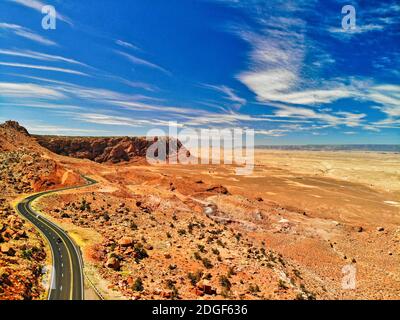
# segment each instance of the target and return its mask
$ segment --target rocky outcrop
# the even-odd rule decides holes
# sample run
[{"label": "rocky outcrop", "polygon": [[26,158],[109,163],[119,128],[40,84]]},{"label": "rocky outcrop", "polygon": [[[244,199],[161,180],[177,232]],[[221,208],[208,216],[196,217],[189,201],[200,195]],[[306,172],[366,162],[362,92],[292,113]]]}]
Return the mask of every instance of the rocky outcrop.
[{"label": "rocky outcrop", "polygon": [[32,136],[30,136],[27,130],[14,121],[8,121],[0,125],[0,194],[6,196],[15,196],[20,194],[52,189],[63,186],[78,185],[84,183],[84,179],[76,172],[68,168],[58,160],[59,157],[41,146],[37,142]]},{"label": "rocky outcrop", "polygon": [[26,129],[17,122],[15,121],[9,120],[2,124],[0,124],[0,128],[2,128],[8,130],[14,130],[19,132],[27,136],[31,136],[30,135]]},{"label": "rocky outcrop", "polygon": [[[116,163],[142,159],[146,157],[146,150],[158,139],[150,140],[143,137],[75,137],[37,136],[35,137],[39,144],[53,152],[61,155],[84,159],[88,159],[100,163]],[[173,140],[166,138],[166,152],[169,153],[169,148]],[[181,151],[182,145],[178,140],[177,144],[178,150]]]}]

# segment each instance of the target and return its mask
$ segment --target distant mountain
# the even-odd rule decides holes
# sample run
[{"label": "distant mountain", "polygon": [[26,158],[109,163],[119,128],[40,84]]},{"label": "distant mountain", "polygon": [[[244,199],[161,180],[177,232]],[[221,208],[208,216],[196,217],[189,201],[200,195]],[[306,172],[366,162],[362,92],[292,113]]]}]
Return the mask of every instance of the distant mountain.
[{"label": "distant mountain", "polygon": [[257,146],[257,148],[262,149],[294,150],[315,151],[364,151],[387,152],[400,152],[400,144],[345,144],[343,145],[271,145]]}]

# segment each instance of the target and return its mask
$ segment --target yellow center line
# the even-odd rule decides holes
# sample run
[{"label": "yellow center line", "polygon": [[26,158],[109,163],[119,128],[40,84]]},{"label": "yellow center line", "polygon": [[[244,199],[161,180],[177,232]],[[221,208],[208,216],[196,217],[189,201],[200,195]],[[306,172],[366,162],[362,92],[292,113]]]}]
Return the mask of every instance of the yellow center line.
[{"label": "yellow center line", "polygon": [[[55,255],[49,239],[46,236],[42,230],[32,222],[30,220],[30,222],[33,226],[42,236],[47,242],[51,252],[52,258],[52,263],[54,264],[55,259]],[[22,218],[26,218],[26,217],[18,208],[18,203],[15,208],[16,210]],[[48,299],[49,298],[51,293],[51,288],[52,282],[51,280],[50,287],[50,288],[47,294]],[[26,205],[25,202],[21,202],[21,203],[26,209]],[[54,278],[54,274],[50,276]]]},{"label": "yellow center line", "polygon": [[[70,266],[71,277],[70,294],[70,300],[73,300],[73,287],[74,281],[73,283],[74,278],[73,267],[71,255],[68,245],[65,242],[64,244],[68,255]],[[60,238],[62,238],[62,235],[48,222],[45,218],[41,221],[48,227]],[[28,206],[27,208],[27,203],[24,203],[24,206],[27,211],[30,212]]]}]

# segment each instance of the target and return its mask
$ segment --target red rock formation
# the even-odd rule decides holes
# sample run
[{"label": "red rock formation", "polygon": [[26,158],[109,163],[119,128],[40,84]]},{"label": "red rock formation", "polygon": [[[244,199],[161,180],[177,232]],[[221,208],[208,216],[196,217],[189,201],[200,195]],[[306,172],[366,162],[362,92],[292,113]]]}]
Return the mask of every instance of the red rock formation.
[{"label": "red rock formation", "polygon": [[[67,137],[45,136],[37,136],[35,137],[39,144],[53,152],[61,155],[84,159],[88,159],[100,163],[108,162],[113,163],[125,162],[133,160],[143,159],[146,155],[146,150],[155,142],[142,137]],[[168,155],[170,145],[172,140],[167,138],[166,145],[166,151]],[[180,151],[182,147],[182,144],[178,141],[177,146]]]}]

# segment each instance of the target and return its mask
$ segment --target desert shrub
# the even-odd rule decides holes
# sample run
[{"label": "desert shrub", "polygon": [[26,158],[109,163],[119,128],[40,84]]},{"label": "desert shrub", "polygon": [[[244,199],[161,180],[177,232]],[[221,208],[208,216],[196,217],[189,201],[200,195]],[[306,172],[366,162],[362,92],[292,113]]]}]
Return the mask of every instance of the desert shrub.
[{"label": "desert shrub", "polygon": [[137,231],[138,227],[136,223],[132,221],[131,220],[130,226],[131,230],[135,231],[136,229]]},{"label": "desert shrub", "polygon": [[216,248],[212,248],[212,253],[216,255],[219,255],[220,253],[218,249]]},{"label": "desert shrub", "polygon": [[22,255],[22,258],[29,260],[32,258],[32,250],[30,249],[24,249],[26,250],[22,250],[21,257]]},{"label": "desert shrub", "polygon": [[87,202],[86,199],[83,199],[81,203],[81,205],[79,209],[82,211],[90,211],[91,207],[90,209],[90,203]]},{"label": "desert shrub", "polygon": [[228,290],[225,288],[221,291],[221,295],[226,299],[230,298],[231,294],[230,290]]},{"label": "desert shrub", "polygon": [[141,278],[140,277],[136,279],[132,287],[133,290],[136,291],[140,292],[144,290],[144,288],[143,283]]},{"label": "desert shrub", "polygon": [[227,276],[221,275],[219,279],[220,285],[224,288],[228,290],[230,290],[232,285]]},{"label": "desert shrub", "polygon": [[242,234],[241,233],[237,233],[235,236],[236,240],[239,242],[241,240]]},{"label": "desert shrub", "polygon": [[219,239],[218,239],[216,243],[220,246],[224,248],[225,246],[223,242]]},{"label": "desert shrub", "polygon": [[260,292],[260,289],[258,285],[256,283],[255,285],[251,284],[249,286],[249,290],[252,294],[256,294],[256,293]]},{"label": "desert shrub", "polygon": [[227,275],[229,277],[231,277],[232,275],[236,275],[236,273],[234,269],[234,267],[229,267]]},{"label": "desert shrub", "polygon": [[302,290],[303,294],[303,300],[304,298],[304,294],[308,300],[316,300],[316,295],[315,293],[308,290],[306,288],[304,284],[300,284],[300,289]]},{"label": "desert shrub", "polygon": [[197,245],[197,246],[200,252],[203,253],[205,252],[205,248],[204,245],[200,244]]},{"label": "desert shrub", "polygon": [[202,259],[199,253],[197,252],[194,253],[194,258],[197,260],[202,260]]},{"label": "desert shrub", "polygon": [[186,235],[186,230],[184,229],[180,229],[179,228],[178,233],[180,236]]},{"label": "desert shrub", "polygon": [[213,268],[213,264],[211,262],[208,258],[203,258],[202,261],[205,268],[209,269]]},{"label": "desert shrub", "polygon": [[305,300],[305,298],[303,294],[301,293],[297,293],[297,296],[296,294],[295,300]]},{"label": "desert shrub", "polygon": [[293,269],[293,272],[296,277],[300,279],[302,279],[300,271],[296,269]]},{"label": "desert shrub", "polygon": [[135,256],[135,260],[137,263],[141,261],[140,260],[144,259],[148,257],[148,254],[146,250],[144,249],[142,244],[137,244],[134,248]]},{"label": "desert shrub", "polygon": [[179,293],[178,290],[175,285],[176,283],[175,281],[168,279],[166,284],[168,289],[169,289],[173,292],[172,293],[171,299],[174,300],[178,298],[179,297]]},{"label": "desert shrub", "polygon": [[280,279],[278,282],[278,288],[284,290],[288,289],[288,287],[284,280]]},{"label": "desert shrub", "polygon": [[203,275],[203,272],[199,270],[198,272],[197,270],[197,272],[193,274],[194,273],[188,273],[188,277],[192,285],[195,286],[201,279]]},{"label": "desert shrub", "polygon": [[285,266],[286,264],[286,263],[282,257],[282,256],[279,255],[278,257],[278,261],[282,264],[281,265]]}]

